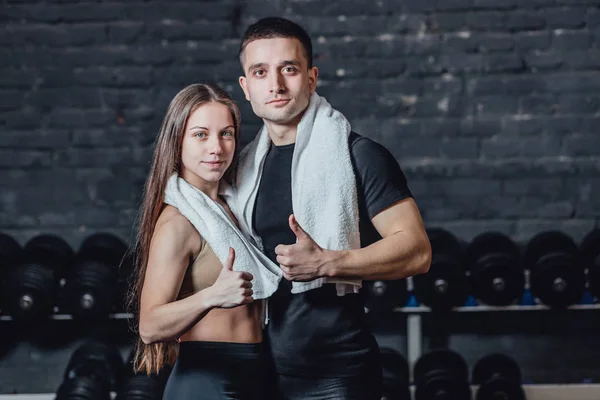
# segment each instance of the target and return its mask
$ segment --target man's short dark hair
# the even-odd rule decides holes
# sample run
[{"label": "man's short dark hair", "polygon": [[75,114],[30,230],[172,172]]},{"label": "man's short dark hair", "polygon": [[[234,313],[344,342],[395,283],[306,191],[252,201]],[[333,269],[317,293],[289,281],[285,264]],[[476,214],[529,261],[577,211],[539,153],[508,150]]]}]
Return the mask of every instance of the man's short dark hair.
[{"label": "man's short dark hair", "polygon": [[300,41],[304,51],[308,64],[308,68],[311,68],[313,63],[312,44],[311,40],[308,34],[301,26],[290,20],[280,17],[266,17],[256,22],[248,27],[242,39],[239,51],[240,61],[243,67],[242,54],[247,44],[253,41],[261,39],[282,38],[294,38]]}]

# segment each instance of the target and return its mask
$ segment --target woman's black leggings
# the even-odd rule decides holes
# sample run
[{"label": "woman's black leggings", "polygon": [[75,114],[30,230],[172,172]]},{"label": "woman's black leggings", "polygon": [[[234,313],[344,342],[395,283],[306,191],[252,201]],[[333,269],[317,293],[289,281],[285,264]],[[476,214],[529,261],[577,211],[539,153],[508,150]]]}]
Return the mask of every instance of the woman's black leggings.
[{"label": "woman's black leggings", "polygon": [[228,343],[220,342],[181,342],[178,357],[166,385],[162,400],[221,400],[225,399],[238,400],[262,400],[267,399],[267,374],[263,344]]}]

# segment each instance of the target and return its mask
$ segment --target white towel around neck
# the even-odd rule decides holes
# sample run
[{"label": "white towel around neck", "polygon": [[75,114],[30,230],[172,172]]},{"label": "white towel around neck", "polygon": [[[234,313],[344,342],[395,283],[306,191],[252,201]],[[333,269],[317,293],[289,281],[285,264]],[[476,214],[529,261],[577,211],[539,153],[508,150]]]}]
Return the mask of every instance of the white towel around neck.
[{"label": "white towel around neck", "polygon": [[204,193],[174,173],[168,180],[165,192],[165,203],[173,206],[192,223],[204,240],[206,240],[223,265],[226,262],[230,246],[235,250],[235,258],[232,270],[250,272],[253,276],[253,297],[257,300],[267,298],[275,292],[281,279],[282,275],[280,268],[247,240],[222,206],[213,200]]},{"label": "white towel around neck", "polygon": [[[292,205],[294,214],[299,224],[315,241],[321,247],[330,250],[360,249],[359,218],[356,182],[351,162],[349,145],[350,125],[346,118],[315,92],[311,96],[309,105],[297,128],[296,144],[294,148],[291,171]],[[232,210],[238,219],[243,232],[262,250],[261,240],[252,228],[253,214],[264,161],[271,143],[266,127],[264,125],[255,139],[241,153],[237,176],[237,184],[233,200],[229,200],[235,205]],[[344,280],[328,278],[318,278],[308,282],[292,282],[292,293],[299,293],[320,287],[326,283],[336,283],[337,294],[356,293],[363,283],[359,280]]]}]

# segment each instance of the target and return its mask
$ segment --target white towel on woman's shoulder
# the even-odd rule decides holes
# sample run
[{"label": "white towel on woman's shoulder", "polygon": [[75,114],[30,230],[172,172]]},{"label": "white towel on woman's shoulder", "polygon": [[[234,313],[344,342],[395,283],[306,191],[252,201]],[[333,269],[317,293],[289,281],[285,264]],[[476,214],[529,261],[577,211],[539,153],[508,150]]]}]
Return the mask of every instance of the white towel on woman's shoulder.
[{"label": "white towel on woman's shoulder", "polygon": [[250,272],[253,276],[253,296],[256,300],[267,298],[275,292],[282,276],[281,269],[246,239],[224,208],[201,191],[174,173],[168,180],[165,192],[165,203],[173,206],[192,223],[199,233],[208,243],[223,265],[227,261],[230,246],[235,250],[235,258],[232,270]]}]

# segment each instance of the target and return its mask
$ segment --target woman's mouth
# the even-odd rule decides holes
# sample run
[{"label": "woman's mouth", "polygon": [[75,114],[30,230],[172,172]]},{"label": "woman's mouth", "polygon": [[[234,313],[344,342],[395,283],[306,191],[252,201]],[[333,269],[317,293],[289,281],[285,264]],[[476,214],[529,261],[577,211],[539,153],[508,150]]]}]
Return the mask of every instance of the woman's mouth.
[{"label": "woman's mouth", "polygon": [[221,167],[224,163],[224,161],[204,161],[203,163],[207,165],[209,168],[213,169],[217,169]]}]

